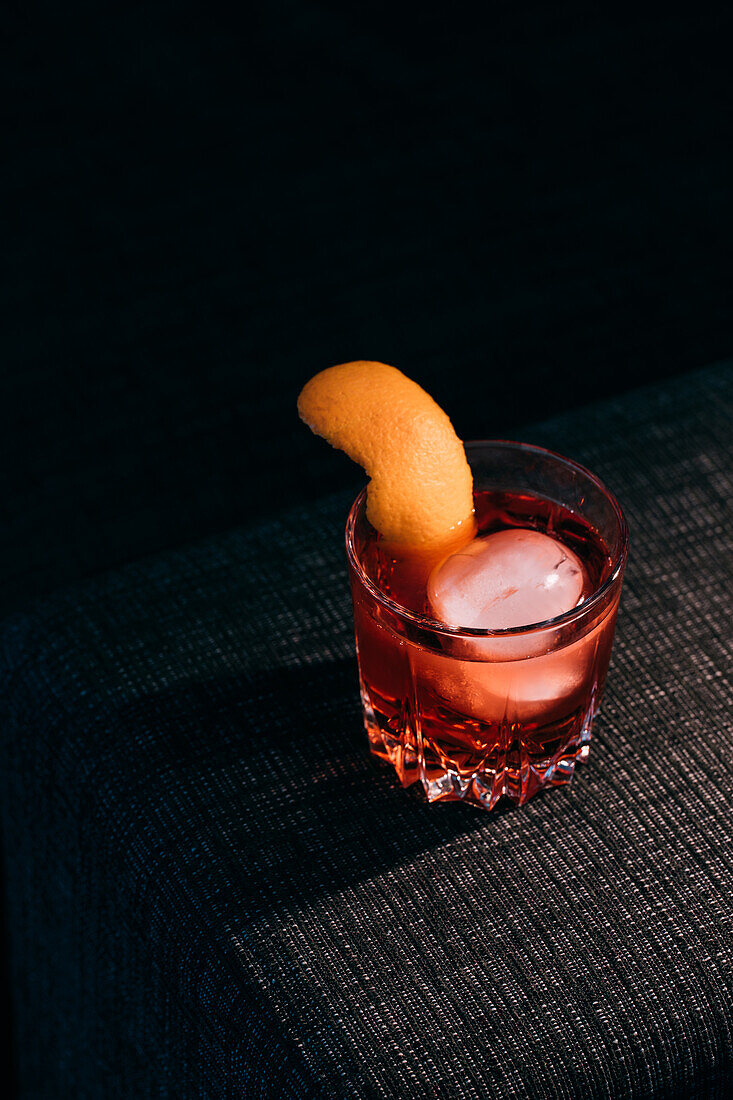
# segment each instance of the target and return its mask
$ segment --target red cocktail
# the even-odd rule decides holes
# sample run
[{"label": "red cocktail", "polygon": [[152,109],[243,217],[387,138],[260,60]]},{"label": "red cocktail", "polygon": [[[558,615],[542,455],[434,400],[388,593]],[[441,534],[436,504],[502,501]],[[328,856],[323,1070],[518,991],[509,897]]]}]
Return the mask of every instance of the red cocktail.
[{"label": "red cocktail", "polygon": [[475,531],[463,533],[455,544],[430,553],[389,544],[367,521],[364,492],[356,500],[347,523],[347,542],[365,723],[373,753],[392,764],[404,786],[420,780],[430,801],[463,799],[491,809],[503,795],[520,805],[542,788],[570,782],[577,761],[587,759],[593,717],[598,709],[608,667],[628,545],[628,529],[617,502],[596,477],[573,462],[539,448],[508,442],[484,442],[465,445],[474,480]]}]

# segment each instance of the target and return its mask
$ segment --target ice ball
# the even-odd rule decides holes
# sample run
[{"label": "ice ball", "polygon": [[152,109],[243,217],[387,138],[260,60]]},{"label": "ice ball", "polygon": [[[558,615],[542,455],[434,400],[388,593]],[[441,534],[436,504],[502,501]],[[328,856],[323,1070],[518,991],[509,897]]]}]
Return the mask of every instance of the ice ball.
[{"label": "ice ball", "polygon": [[451,626],[494,630],[516,628],[544,622],[574,608],[582,600],[587,581],[585,570],[577,555],[557,539],[538,531],[526,529],[506,529],[475,540],[436,567],[428,579],[428,599],[434,617]]}]

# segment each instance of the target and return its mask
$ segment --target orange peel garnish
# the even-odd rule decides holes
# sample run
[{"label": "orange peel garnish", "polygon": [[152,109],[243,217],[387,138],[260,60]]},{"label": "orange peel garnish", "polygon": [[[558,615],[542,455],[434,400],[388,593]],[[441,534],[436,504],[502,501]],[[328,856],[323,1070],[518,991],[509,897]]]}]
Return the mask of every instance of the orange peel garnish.
[{"label": "orange peel garnish", "polygon": [[444,410],[416,383],[392,366],[377,362],[357,361],[334,366],[320,372],[305,385],[298,399],[298,413],[312,431],[346,453],[364,468],[370,479],[367,492],[367,518],[387,541],[426,549],[455,539],[460,532],[473,530],[473,480],[463,446]]}]

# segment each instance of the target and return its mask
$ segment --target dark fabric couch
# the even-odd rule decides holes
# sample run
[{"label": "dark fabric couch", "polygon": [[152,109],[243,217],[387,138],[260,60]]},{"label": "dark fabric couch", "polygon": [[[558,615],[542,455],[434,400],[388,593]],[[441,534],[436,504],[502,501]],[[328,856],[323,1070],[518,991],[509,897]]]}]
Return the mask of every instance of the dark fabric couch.
[{"label": "dark fabric couch", "polygon": [[342,537],[348,495],[338,494],[263,522],[102,576],[10,620],[3,631],[2,793],[21,1070],[27,1096],[625,1097],[723,1096],[731,1061],[731,693],[724,673],[730,622],[731,366],[725,364],[527,429],[526,437],[590,463],[616,490],[631,521],[633,542],[613,665],[589,763],[569,787],[538,797],[522,809],[490,814],[455,805],[427,807],[368,756],[360,715]]}]

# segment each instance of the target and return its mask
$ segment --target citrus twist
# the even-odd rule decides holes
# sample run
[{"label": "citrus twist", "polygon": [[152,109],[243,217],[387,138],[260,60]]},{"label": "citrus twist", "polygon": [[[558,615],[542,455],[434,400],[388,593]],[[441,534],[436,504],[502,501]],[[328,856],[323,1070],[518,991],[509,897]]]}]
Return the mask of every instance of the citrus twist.
[{"label": "citrus twist", "polygon": [[444,410],[418,385],[392,366],[377,362],[357,361],[331,367],[314,376],[304,387],[298,399],[299,414],[312,431],[346,453],[363,467],[370,479],[367,492],[367,518],[386,539],[400,544],[425,548],[447,542],[472,525],[473,502],[472,477],[463,446]]}]

